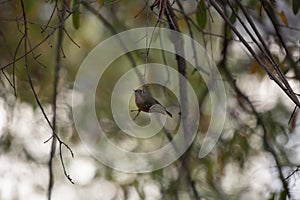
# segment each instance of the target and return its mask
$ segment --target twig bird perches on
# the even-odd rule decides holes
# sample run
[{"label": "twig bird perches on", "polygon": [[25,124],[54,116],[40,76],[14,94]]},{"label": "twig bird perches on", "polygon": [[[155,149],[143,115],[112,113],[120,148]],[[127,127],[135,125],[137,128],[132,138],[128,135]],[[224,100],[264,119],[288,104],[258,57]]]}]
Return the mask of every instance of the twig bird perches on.
[{"label": "twig bird perches on", "polygon": [[171,113],[167,111],[167,109],[156,100],[151,94],[144,90],[138,89],[133,91],[135,92],[135,101],[136,105],[138,108],[138,110],[131,110],[131,112],[136,111],[137,111],[137,113],[133,120],[135,120],[140,113],[141,111],[148,112],[156,112],[164,114],[167,113],[171,118],[172,116],[172,114]]}]

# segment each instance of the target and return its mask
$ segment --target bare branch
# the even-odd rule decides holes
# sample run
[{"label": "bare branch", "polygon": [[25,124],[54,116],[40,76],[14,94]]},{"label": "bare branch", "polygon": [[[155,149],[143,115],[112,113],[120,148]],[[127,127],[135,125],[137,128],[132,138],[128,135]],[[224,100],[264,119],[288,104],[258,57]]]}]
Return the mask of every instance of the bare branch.
[{"label": "bare branch", "polygon": [[288,179],[296,173],[300,171],[300,166],[297,166],[295,170],[285,178],[287,180]]},{"label": "bare branch", "polygon": [[[34,48],[31,48],[31,50],[28,50],[28,40],[29,42],[28,33],[28,28],[26,14],[25,8],[23,0],[20,0],[21,5],[22,9],[24,24],[24,28],[23,35],[21,41],[25,40],[24,41],[24,54],[23,56],[25,61],[25,65],[27,78],[29,82],[30,87],[35,99],[47,122],[51,128],[53,132],[52,138],[54,142],[55,141],[58,140],[61,148],[62,145],[66,146],[71,153],[73,157],[73,153],[70,147],[62,141],[61,140],[58,136],[56,132],[56,125],[55,127],[56,121],[56,99],[57,97],[55,92],[54,99],[55,103],[53,126],[51,123],[45,112],[43,107],[34,88],[29,69],[28,62],[28,54],[32,52]],[[51,198],[51,189],[53,185],[52,163],[52,162],[52,157],[49,162],[51,167],[50,172],[49,171],[50,178],[48,194],[48,199],[50,200]],[[55,142],[52,143],[51,152],[51,156],[54,156],[55,151],[52,149],[55,149]],[[64,165],[63,168],[64,172],[66,175],[65,167]],[[65,176],[71,181],[73,183],[69,176]],[[15,63],[17,59],[15,59],[13,63]],[[62,34],[63,33],[63,29],[61,29]],[[61,19],[64,20],[64,18]],[[21,44],[21,42],[18,43]],[[34,47],[37,48],[37,46]],[[62,159],[62,154],[61,157]],[[63,165],[63,160],[62,163]]]},{"label": "bare branch", "polygon": [[55,12],[57,9],[57,1],[55,1],[55,5],[52,11],[48,21],[44,28],[42,29],[41,33],[44,33],[49,26],[50,23],[53,17]]},{"label": "bare branch", "polygon": [[[62,10],[61,11],[57,11],[58,18],[60,22],[60,25],[58,29],[58,39],[56,49],[56,59],[55,63],[54,82],[54,87],[52,105],[53,115],[52,122],[53,132],[53,136],[57,136],[56,137],[52,137],[52,139],[50,155],[48,166],[49,170],[49,176],[48,195],[48,199],[51,200],[51,197],[54,180],[53,177],[53,159],[55,155],[56,145],[57,139],[58,137],[56,133],[57,104],[58,88],[59,78],[61,67],[61,60],[62,56],[66,57],[65,56],[62,50],[63,37],[65,32],[64,26],[65,20],[66,10],[65,6],[62,6]],[[65,176],[73,185],[74,183],[68,174],[65,166],[62,154],[62,147],[63,145],[67,147],[67,148],[70,152],[73,158],[74,155],[70,147],[64,143],[59,139],[59,151],[60,159]],[[56,5],[57,9],[58,9],[57,3]],[[65,1],[62,2],[65,3]]]}]

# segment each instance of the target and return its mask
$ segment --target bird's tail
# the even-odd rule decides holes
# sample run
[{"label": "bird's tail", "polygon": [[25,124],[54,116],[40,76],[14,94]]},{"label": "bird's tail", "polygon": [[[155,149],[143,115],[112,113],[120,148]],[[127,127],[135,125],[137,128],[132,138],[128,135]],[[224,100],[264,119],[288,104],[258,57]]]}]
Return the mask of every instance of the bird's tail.
[{"label": "bird's tail", "polygon": [[168,115],[172,118],[172,114],[166,110],[165,110]]}]

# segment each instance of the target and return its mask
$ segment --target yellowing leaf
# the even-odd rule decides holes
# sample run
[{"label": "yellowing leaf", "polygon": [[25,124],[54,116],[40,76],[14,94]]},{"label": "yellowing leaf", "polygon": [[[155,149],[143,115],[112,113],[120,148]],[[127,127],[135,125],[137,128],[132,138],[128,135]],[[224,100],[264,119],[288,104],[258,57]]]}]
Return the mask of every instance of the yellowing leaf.
[{"label": "yellowing leaf", "polygon": [[282,22],[287,26],[288,26],[288,21],[284,12],[282,10],[279,14],[280,17]]}]

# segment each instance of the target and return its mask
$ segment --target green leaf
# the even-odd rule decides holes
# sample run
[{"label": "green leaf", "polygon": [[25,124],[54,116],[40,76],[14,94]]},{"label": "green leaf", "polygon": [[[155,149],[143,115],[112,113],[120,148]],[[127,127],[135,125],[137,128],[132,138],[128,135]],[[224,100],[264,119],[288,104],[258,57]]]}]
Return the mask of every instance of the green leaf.
[{"label": "green leaf", "polygon": [[[233,25],[234,24],[236,20],[236,16],[234,12],[233,11],[230,17],[230,21]],[[238,12],[238,5],[236,4],[235,3],[234,10],[237,14]]]},{"label": "green leaf", "polygon": [[73,8],[72,19],[73,27],[76,29],[78,29],[80,25],[80,12],[79,10],[80,4],[79,0],[73,0],[73,4],[72,7],[73,5],[72,10]]},{"label": "green leaf", "polygon": [[300,8],[300,1],[298,0],[293,0],[292,9],[293,7],[293,13],[296,15],[298,12]]},{"label": "green leaf", "polygon": [[204,29],[206,27],[207,21],[207,13],[206,6],[204,0],[201,0],[198,4],[196,13],[196,17],[198,24],[201,29]]}]

